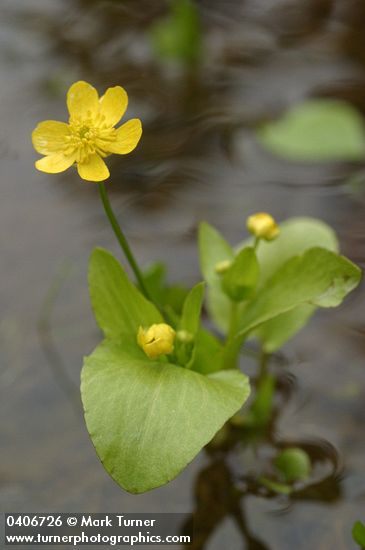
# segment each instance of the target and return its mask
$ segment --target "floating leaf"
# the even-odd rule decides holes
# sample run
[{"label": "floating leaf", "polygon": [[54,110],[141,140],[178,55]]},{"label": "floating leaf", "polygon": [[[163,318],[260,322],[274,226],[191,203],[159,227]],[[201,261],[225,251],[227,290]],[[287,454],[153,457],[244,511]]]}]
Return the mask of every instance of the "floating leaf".
[{"label": "floating leaf", "polygon": [[134,339],[127,335],[120,335],[120,341],[105,341],[85,361],[82,373],[82,397],[87,427],[99,457],[106,469],[116,482],[128,491],[134,493],[141,493],[162,485],[174,478],[214,436],[227,420],[239,410],[249,395],[248,379],[238,371],[223,371],[206,376],[168,363],[148,360],[137,346]]},{"label": "floating leaf", "polygon": [[365,125],[360,113],[349,104],[337,100],[313,99],[302,103],[293,107],[280,119],[264,125],[257,130],[257,136],[262,145],[274,154],[292,161],[363,161],[365,157]]}]

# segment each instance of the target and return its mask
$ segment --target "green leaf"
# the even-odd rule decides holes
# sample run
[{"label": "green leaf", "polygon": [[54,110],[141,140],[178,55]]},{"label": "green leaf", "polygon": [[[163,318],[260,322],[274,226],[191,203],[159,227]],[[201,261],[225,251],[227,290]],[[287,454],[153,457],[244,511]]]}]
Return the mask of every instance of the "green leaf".
[{"label": "green leaf", "polygon": [[[317,246],[335,251],[339,250],[335,233],[329,226],[321,221],[312,218],[298,217],[280,223],[280,235],[275,241],[269,242],[261,241],[257,251],[257,256],[260,266],[260,276],[258,289],[262,288],[268,278],[290,258],[312,247]],[[199,236],[202,271],[208,283],[208,296],[207,307],[214,322],[223,332],[227,332],[230,312],[230,303],[221,286],[219,277],[215,272],[215,266],[220,261],[233,259],[234,255],[232,248],[217,231],[207,224],[202,224]],[[258,331],[252,336],[257,336],[263,344],[264,348],[268,353],[277,349],[303,326],[316,308],[306,306],[294,312],[282,315],[281,320],[269,322],[267,326],[261,325]],[[253,239],[248,239],[239,246],[238,250],[250,245]]]},{"label": "green leaf", "polygon": [[208,284],[212,285],[216,284],[220,287],[220,276],[215,272],[216,265],[225,260],[233,260],[234,256],[233,249],[218,231],[208,223],[202,222],[199,227],[199,241],[200,263],[202,273]]},{"label": "green leaf", "polygon": [[200,320],[202,304],[204,296],[205,285],[204,281],[194,286],[191,290],[187,296],[183,307],[182,314],[180,322],[179,330],[183,330],[188,332],[195,337],[200,325]]},{"label": "green leaf", "polygon": [[198,333],[196,338],[194,354],[191,369],[203,374],[208,374],[222,370],[222,359],[223,347],[220,341],[215,336],[205,329],[201,328]]},{"label": "green leaf", "polygon": [[305,326],[317,308],[311,305],[306,304],[297,307],[285,313],[279,315],[262,324],[254,331],[253,335],[259,339],[262,344],[264,352],[269,354],[274,352],[281,348],[284,344]]},{"label": "green leaf", "polygon": [[97,247],[92,253],[89,265],[89,286],[91,301],[97,323],[106,336],[112,338],[117,337],[122,333],[136,335],[140,325],[146,327],[156,323],[162,323],[163,319],[156,307],[143,296],[129,280],[121,265],[110,252]]},{"label": "green leaf", "polygon": [[340,304],[344,297],[359,284],[361,276],[361,270],[347,259],[327,250],[319,248],[312,248],[301,255],[288,260],[266,283],[262,289],[247,306],[240,320],[240,333],[243,334],[255,328],[262,323],[291,310],[299,305],[308,304],[324,307],[334,307]]},{"label": "green leaf", "polygon": [[154,303],[162,307],[163,309],[167,309],[174,314],[180,315],[181,313],[184,302],[189,290],[181,285],[169,285],[166,281],[166,268],[164,264],[159,262],[154,262],[143,274],[144,282],[150,296]]},{"label": "green leaf", "polygon": [[199,16],[197,8],[191,0],[173,0],[171,3],[170,14],[169,16],[153,25],[151,31],[151,38],[153,47],[158,56],[163,59],[173,59],[182,62],[191,64],[197,61],[201,52],[201,34]]},{"label": "green leaf", "polygon": [[221,283],[224,291],[230,298],[232,300],[238,302],[248,299],[255,289],[259,276],[259,266],[255,252],[252,247],[246,247],[238,253],[229,269],[223,274]]},{"label": "green leaf", "polygon": [[182,315],[178,327],[177,337],[175,343],[175,351],[177,362],[181,365],[190,369],[194,361],[195,339],[200,326],[200,321],[202,304],[204,296],[205,284],[206,283],[202,282],[193,287],[187,296],[183,306]]},{"label": "green leaf", "polygon": [[[269,277],[290,258],[310,248],[317,246],[338,252],[338,242],[334,231],[326,224],[319,220],[310,218],[298,217],[280,223],[280,235],[276,240],[269,243],[261,241],[257,253],[259,259],[261,272],[260,284],[261,288]],[[263,324],[252,334],[260,340],[266,353],[272,353],[281,347],[284,343],[295,335],[305,325],[316,310],[314,306],[302,305]]]},{"label": "green leaf", "polygon": [[177,315],[181,314],[183,305],[188,294],[189,290],[183,286],[177,284],[175,285],[167,286],[165,295],[164,304],[165,306],[169,306]]},{"label": "green leaf", "polygon": [[107,340],[85,359],[82,375],[82,396],[87,427],[98,455],[104,466],[113,479],[130,493],[141,493],[165,484],[179,474],[182,470],[213,437],[229,418],[239,410],[249,395],[248,378],[238,371],[224,371],[204,376],[196,372],[167,363],[148,360],[131,336],[120,335],[119,341]]},{"label": "green leaf", "polygon": [[287,448],[280,452],[274,459],[274,465],[281,474],[285,482],[289,483],[306,479],[310,476],[311,470],[311,463],[308,454],[300,448]]},{"label": "green leaf", "polygon": [[154,302],[160,305],[164,305],[164,302],[166,290],[166,269],[165,265],[161,262],[155,262],[148,267],[143,273],[143,277],[144,283],[149,295]]},{"label": "green leaf", "polygon": [[[316,247],[324,248],[338,253],[339,248],[336,235],[332,228],[323,222],[314,218],[304,217],[297,217],[286,220],[280,223],[280,235],[273,241],[269,242],[261,241],[257,250],[257,255],[260,266],[260,286],[262,287],[269,278],[289,259],[311,248]],[[246,246],[249,241],[245,241],[242,246]]]},{"label": "green leaf", "polygon": [[354,540],[361,548],[365,548],[365,526],[361,521],[357,521],[354,525],[352,531],[352,535]]},{"label": "green leaf", "polygon": [[274,154],[292,161],[363,161],[365,156],[365,129],[364,122],[359,112],[349,104],[340,101],[321,99],[313,99],[292,107],[283,117],[276,121],[263,125],[257,132],[257,136],[262,145]]},{"label": "green leaf", "polygon": [[234,258],[234,253],[232,248],[219,232],[206,222],[201,222],[199,229],[199,247],[201,271],[208,285],[208,291],[207,308],[213,320],[222,331],[226,332],[228,328],[230,309],[231,304],[229,299],[224,293],[221,286],[221,278],[215,271],[216,265],[223,261],[227,260],[232,261]]}]

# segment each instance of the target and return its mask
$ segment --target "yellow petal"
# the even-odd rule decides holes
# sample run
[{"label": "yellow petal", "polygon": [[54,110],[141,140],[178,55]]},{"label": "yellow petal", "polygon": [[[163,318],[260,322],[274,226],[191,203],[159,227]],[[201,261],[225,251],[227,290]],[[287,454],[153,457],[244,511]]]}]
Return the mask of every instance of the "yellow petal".
[{"label": "yellow petal", "polygon": [[66,142],[66,137],[71,133],[68,124],[61,122],[49,120],[39,123],[32,133],[32,142],[36,151],[41,154],[48,155],[62,150]]},{"label": "yellow petal", "polygon": [[75,159],[75,155],[66,156],[61,153],[55,153],[45,157],[36,161],[35,166],[40,171],[48,173],[58,173],[62,172],[66,170],[74,163]]},{"label": "yellow petal", "polygon": [[127,154],[135,149],[141,137],[142,133],[142,127],[140,119],[131,119],[120,127],[116,129],[117,139],[109,144],[107,148],[109,153],[123,154]]},{"label": "yellow petal", "polygon": [[112,127],[116,125],[120,120],[124,114],[127,108],[128,104],[128,96],[126,92],[123,88],[119,86],[115,86],[107,89],[106,93],[100,98],[100,114],[104,117],[103,122]]},{"label": "yellow petal", "polygon": [[108,169],[103,159],[97,154],[93,154],[95,155],[90,156],[87,162],[82,163],[78,163],[77,168],[78,168],[78,172],[81,178],[88,181],[92,181],[97,182],[105,180],[109,178],[110,174]]},{"label": "yellow petal", "polygon": [[69,88],[67,95],[67,104],[70,116],[73,118],[85,119],[97,116],[99,109],[99,103],[98,94],[95,88],[85,81],[78,81]]}]

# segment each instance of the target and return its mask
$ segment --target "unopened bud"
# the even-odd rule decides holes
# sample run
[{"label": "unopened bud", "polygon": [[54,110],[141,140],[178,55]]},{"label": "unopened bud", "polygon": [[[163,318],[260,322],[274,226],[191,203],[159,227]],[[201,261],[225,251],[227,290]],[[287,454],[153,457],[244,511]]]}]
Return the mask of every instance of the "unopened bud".
[{"label": "unopened bud", "polygon": [[232,264],[232,261],[228,260],[224,260],[219,262],[215,265],[215,272],[220,275],[224,274],[230,268]]},{"label": "unopened bud", "polygon": [[267,213],[262,212],[254,214],[248,217],[246,224],[248,229],[255,237],[269,241],[274,239],[280,234],[280,230],[276,222],[272,216]]},{"label": "unopened bud", "polygon": [[176,335],[177,338],[181,343],[186,344],[193,342],[194,338],[193,334],[185,330],[179,330]]},{"label": "unopened bud", "polygon": [[171,354],[174,349],[174,342],[176,334],[173,328],[167,324],[163,323],[158,324],[154,324],[147,329],[140,327],[137,336],[137,341],[139,345],[150,359],[155,359],[163,355]]}]

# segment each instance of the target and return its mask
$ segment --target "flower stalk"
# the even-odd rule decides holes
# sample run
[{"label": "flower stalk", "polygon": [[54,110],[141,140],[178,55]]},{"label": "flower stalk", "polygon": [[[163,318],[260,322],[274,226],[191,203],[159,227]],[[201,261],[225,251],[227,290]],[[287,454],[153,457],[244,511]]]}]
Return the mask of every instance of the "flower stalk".
[{"label": "flower stalk", "polygon": [[121,248],[124,253],[135,276],[141,290],[145,297],[150,300],[150,297],[145,284],[142,273],[134,256],[126,238],[122,230],[112,209],[107,192],[104,182],[100,182],[98,185],[99,193],[105,212],[116,237]]}]

